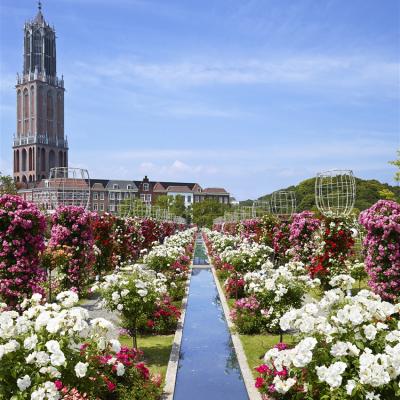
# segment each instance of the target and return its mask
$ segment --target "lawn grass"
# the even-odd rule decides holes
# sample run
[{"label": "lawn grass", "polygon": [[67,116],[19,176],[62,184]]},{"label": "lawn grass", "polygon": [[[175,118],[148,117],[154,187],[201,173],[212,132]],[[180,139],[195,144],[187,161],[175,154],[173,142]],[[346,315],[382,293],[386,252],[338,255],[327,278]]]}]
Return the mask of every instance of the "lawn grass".
[{"label": "lawn grass", "polygon": [[[279,342],[279,335],[265,334],[249,335],[245,335],[239,334],[246,356],[250,368],[252,371],[254,377],[258,374],[253,369],[263,363],[263,358],[266,352]],[[283,343],[289,344],[293,342],[293,336],[286,333],[283,337]]]},{"label": "lawn grass", "polygon": [[[174,335],[159,335],[153,336],[149,335],[143,336],[139,335],[137,338],[138,348],[144,352],[144,361],[152,373],[156,374],[160,374],[165,378],[168,363],[171,351]],[[132,347],[132,338],[126,335],[122,335],[119,339],[121,344]]]}]

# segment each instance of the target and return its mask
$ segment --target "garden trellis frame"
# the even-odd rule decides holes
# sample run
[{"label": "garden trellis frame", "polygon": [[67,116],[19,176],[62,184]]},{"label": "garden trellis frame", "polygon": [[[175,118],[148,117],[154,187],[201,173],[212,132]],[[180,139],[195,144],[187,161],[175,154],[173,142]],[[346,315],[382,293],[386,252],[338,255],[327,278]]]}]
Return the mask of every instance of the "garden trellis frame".
[{"label": "garden trellis frame", "polygon": [[324,216],[334,218],[349,216],[354,206],[356,194],[356,185],[352,170],[347,170],[335,169],[317,173],[315,184],[315,200],[317,208]]},{"label": "garden trellis frame", "polygon": [[85,209],[89,209],[90,199],[90,179],[88,170],[79,168],[65,167],[56,167],[50,169],[49,178],[40,182],[40,186],[33,189],[32,198],[33,202],[43,209],[52,212],[60,206],[74,206],[81,207]]},{"label": "garden trellis frame", "polygon": [[284,219],[289,218],[296,213],[297,204],[296,203],[296,196],[294,191],[286,190],[281,190],[272,193],[271,198],[271,213],[279,217]]}]

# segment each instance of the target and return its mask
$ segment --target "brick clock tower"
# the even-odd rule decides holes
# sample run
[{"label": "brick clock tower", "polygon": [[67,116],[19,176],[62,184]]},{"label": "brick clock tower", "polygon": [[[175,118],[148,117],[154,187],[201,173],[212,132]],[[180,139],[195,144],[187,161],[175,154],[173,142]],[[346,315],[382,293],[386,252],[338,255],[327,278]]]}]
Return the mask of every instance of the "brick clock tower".
[{"label": "brick clock tower", "polygon": [[54,167],[68,167],[68,144],[64,132],[64,84],[63,77],[59,79],[56,73],[56,37],[54,27],[50,27],[46,22],[41,11],[41,4],[39,0],[37,16],[32,20],[24,24],[24,55],[22,76],[17,75],[16,93],[17,97],[17,124],[13,144],[13,174],[15,182],[32,183],[48,177],[50,169]]}]

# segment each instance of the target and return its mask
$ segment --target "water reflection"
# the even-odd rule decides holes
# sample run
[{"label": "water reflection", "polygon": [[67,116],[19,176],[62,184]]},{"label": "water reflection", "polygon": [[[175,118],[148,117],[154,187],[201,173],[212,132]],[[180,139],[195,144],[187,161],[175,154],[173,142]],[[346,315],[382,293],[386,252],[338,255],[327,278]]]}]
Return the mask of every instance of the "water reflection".
[{"label": "water reflection", "polygon": [[184,326],[180,360],[175,391],[174,400],[222,400],[226,399],[233,400],[246,400],[248,396],[243,382],[233,345],[223,313],[220,301],[211,271],[207,269],[198,269],[194,268],[190,286],[189,296]]}]

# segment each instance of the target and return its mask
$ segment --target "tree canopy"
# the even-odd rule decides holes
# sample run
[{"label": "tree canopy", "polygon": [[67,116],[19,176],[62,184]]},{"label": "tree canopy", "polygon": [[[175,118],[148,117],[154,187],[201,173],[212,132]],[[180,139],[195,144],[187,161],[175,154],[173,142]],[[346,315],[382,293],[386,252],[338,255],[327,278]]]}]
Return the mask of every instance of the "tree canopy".
[{"label": "tree canopy", "polygon": [[[381,199],[388,199],[398,201],[400,201],[400,187],[391,185],[374,180],[364,180],[359,178],[355,178],[356,184],[356,191],[355,208],[360,211],[365,210]],[[295,192],[297,204],[297,211],[312,210],[316,210],[315,197],[315,178],[311,178],[303,181],[297,185],[288,187],[280,190],[290,190]],[[258,199],[263,201],[270,200],[272,193],[263,196]],[[240,203],[242,205],[251,205],[253,200],[247,200]]]}]

